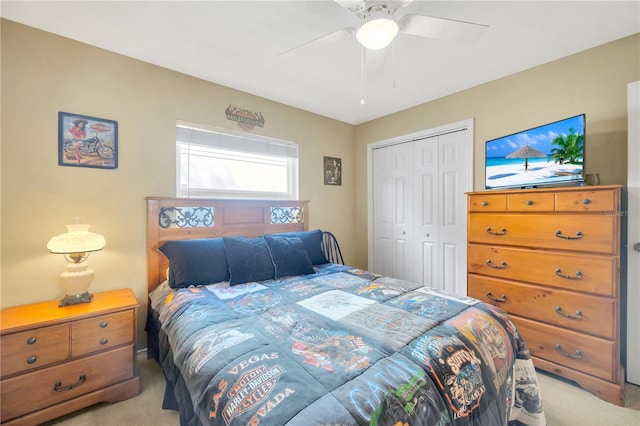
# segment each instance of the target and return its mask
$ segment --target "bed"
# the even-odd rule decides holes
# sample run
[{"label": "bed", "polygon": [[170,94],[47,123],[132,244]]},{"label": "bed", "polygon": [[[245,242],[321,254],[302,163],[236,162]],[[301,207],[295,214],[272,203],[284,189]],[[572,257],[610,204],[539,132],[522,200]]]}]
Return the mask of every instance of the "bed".
[{"label": "bed", "polygon": [[342,264],[328,231],[308,229],[309,203],[304,201],[277,201],[147,198],[147,235],[149,292],[149,312],[146,326],[149,355],[157,360],[167,381],[163,408],[179,410],[181,425],[441,425],[545,425],[545,418],[531,357],[512,320],[500,309],[471,298],[452,295],[414,283],[383,276]]}]

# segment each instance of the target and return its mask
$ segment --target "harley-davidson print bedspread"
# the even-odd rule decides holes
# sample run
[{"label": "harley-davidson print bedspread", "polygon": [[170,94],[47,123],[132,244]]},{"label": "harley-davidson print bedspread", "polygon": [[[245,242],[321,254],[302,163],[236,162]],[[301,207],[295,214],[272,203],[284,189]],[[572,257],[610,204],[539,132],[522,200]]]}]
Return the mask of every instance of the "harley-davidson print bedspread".
[{"label": "harley-davidson print bedspread", "polygon": [[182,422],[207,425],[441,425],[544,425],[545,421],[534,368],[525,345],[512,321],[499,309],[474,299],[451,295],[404,281],[379,276],[341,265],[329,265],[317,269],[313,275],[233,286],[226,284],[176,290],[160,287],[151,296],[153,310],[158,312],[163,334],[170,347],[165,349],[183,380],[192,408],[193,417]]}]

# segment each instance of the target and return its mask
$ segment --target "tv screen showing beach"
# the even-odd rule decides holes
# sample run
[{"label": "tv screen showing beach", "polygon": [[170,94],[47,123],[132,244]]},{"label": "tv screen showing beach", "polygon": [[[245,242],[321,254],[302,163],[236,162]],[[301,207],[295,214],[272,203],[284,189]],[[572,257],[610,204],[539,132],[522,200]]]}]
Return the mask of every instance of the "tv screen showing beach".
[{"label": "tv screen showing beach", "polygon": [[585,114],[579,115],[486,142],[485,148],[486,172],[486,189],[511,188],[527,188],[531,187],[576,184],[582,181],[584,157]]}]

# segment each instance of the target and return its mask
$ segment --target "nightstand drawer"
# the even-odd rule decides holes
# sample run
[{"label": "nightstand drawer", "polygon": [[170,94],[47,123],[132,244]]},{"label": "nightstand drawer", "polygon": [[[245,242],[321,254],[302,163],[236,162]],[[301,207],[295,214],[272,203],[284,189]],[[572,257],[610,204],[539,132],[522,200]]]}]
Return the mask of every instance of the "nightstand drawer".
[{"label": "nightstand drawer", "polygon": [[1,362],[2,373],[3,377],[20,372],[49,365],[69,358],[69,324],[59,325],[39,328],[28,331],[5,335],[1,336],[0,345],[2,351]]},{"label": "nightstand drawer", "polygon": [[19,416],[54,405],[125,380],[134,377],[133,364],[133,347],[129,346],[93,356],[69,362],[63,365],[56,366],[29,373],[2,381],[1,396],[2,401],[0,421],[4,422]]},{"label": "nightstand drawer", "polygon": [[72,341],[71,352],[74,357],[102,350],[124,344],[132,342],[134,337],[134,310],[128,310],[122,312],[111,314],[98,316],[93,318],[74,322],[71,326]]}]

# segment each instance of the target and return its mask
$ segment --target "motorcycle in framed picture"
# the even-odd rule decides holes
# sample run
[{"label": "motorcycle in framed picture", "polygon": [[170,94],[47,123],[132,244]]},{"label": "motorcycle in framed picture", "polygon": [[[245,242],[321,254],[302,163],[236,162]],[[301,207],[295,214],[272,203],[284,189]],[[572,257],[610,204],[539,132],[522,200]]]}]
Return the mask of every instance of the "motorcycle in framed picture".
[{"label": "motorcycle in framed picture", "polygon": [[58,165],[64,166],[87,167],[109,169],[116,169],[118,165],[118,125],[117,121],[60,111],[58,117],[59,121],[58,152]]}]

